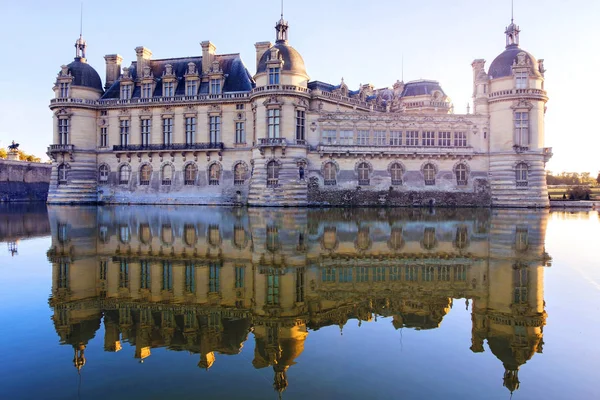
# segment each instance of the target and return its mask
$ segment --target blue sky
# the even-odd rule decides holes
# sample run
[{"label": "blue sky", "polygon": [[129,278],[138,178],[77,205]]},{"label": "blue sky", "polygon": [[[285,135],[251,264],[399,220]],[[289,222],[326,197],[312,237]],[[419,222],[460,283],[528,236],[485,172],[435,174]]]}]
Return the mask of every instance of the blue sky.
[{"label": "blue sky", "polygon": [[[504,28],[510,21],[510,1],[440,0],[405,1],[311,0],[296,1],[286,0],[285,17],[290,23],[290,43],[303,55],[310,78],[337,84],[343,78],[350,88],[357,88],[360,83],[371,83],[378,87],[390,86],[402,76],[402,58],[404,54],[404,81],[422,78],[438,80],[455,105],[456,113],[464,113],[472,91],[472,73],[470,64],[475,57],[487,59],[486,67],[504,48]],[[600,146],[599,129],[595,119],[595,97],[600,88],[598,83],[600,27],[596,20],[600,14],[600,2],[592,0],[515,0],[515,21],[521,28],[520,47],[545,60],[547,89],[550,99],[546,116],[546,146],[553,147],[554,156],[547,166],[552,171],[591,171],[594,175],[600,168],[597,153]],[[216,44],[218,53],[240,53],[250,72],[255,73],[255,42],[275,39],[274,25],[280,14],[279,0],[230,0],[226,2],[203,1],[153,2],[97,1],[85,0],[84,5],[84,37],[88,43],[87,60],[105,80],[104,54],[118,53],[124,57],[124,65],[128,65],[135,57],[134,47],[142,45],[151,49],[154,58],[180,57],[201,54],[200,41],[209,40]],[[53,95],[51,88],[61,65],[71,62],[75,54],[74,43],[79,34],[80,1],[64,0],[60,2],[23,0],[17,1],[0,0],[0,14],[4,17],[0,29],[0,55],[0,146],[6,147],[12,139],[17,140],[25,151],[45,157],[45,149],[52,139],[52,120],[48,105]]]}]

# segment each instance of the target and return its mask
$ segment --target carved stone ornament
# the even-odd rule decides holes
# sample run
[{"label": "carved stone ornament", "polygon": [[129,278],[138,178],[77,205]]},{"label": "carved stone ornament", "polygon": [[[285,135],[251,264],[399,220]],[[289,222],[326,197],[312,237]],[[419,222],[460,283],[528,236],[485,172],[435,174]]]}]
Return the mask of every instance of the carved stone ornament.
[{"label": "carved stone ornament", "polygon": [[122,71],[122,78],[125,79],[131,79],[130,71],[129,67],[124,67]]},{"label": "carved stone ornament", "polygon": [[525,66],[529,64],[529,60],[526,53],[525,52],[521,52],[517,54],[517,65],[521,66]]},{"label": "carved stone ornament", "polygon": [[143,78],[151,78],[153,77],[150,66],[144,66],[143,71]]},{"label": "carved stone ornament", "polygon": [[125,108],[124,108],[120,110],[119,113],[122,116],[129,116],[130,114],[130,110]]},{"label": "carved stone ornament", "polygon": [[215,74],[221,73],[223,72],[220,67],[220,64],[218,60],[214,60],[211,65],[210,70],[211,73],[217,73]]},{"label": "carved stone ornament", "polygon": [[195,63],[191,62],[189,63],[188,64],[188,69],[187,73],[190,74],[196,74],[196,67]]},{"label": "carved stone ornament", "polygon": [[68,66],[66,65],[62,65],[61,68],[60,76],[62,77],[66,77],[70,76],[70,74],[68,70]]},{"label": "carved stone ornament", "polygon": [[525,109],[530,110],[533,108],[533,104],[529,101],[525,99],[520,99],[517,103],[510,108],[514,110],[519,109]]},{"label": "carved stone ornament", "polygon": [[165,75],[173,75],[173,68],[171,64],[166,64],[165,69]]}]

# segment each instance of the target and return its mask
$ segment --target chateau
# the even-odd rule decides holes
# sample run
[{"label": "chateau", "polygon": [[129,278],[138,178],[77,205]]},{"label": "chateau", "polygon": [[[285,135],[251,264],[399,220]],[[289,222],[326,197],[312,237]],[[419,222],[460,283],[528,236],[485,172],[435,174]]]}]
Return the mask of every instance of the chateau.
[{"label": "chateau", "polygon": [[484,59],[473,60],[473,109],[465,114],[455,114],[450,99],[436,80],[397,81],[390,88],[377,88],[367,84],[351,90],[342,80],[338,85],[310,79],[301,54],[288,43],[288,24],[282,17],[276,24],[276,42],[256,42],[256,73],[250,74],[238,54],[217,54],[215,45],[209,41],[201,42],[202,56],[155,60],[147,47],[136,47],[136,61],[125,67],[119,54],[107,54],[104,86],[98,73],[86,61],[86,43],[81,36],[76,42],[76,59],[59,70],[50,107],[53,113],[53,142],[47,150],[53,164],[48,203],[171,204],[208,204],[274,206],[341,205],[411,205],[542,207],[549,206],[544,167],[553,152],[544,146],[544,118],[546,100],[543,62],[519,47],[519,27],[512,22],[505,30],[506,47],[486,69]]},{"label": "chateau", "polygon": [[[511,392],[519,388],[518,370],[544,348],[543,330],[546,320],[544,293],[544,270],[550,259],[543,246],[548,212],[510,209],[449,209],[433,210],[417,208],[359,209],[300,209],[160,207],[86,207],[50,206],[48,212],[53,241],[47,255],[52,265],[52,319],[61,344],[73,347],[73,364],[79,371],[86,362],[86,348],[91,341],[103,341],[105,352],[121,351],[143,361],[158,347],[195,354],[178,360],[205,368],[219,368],[219,356],[239,354],[246,340],[256,340],[252,362],[248,358],[248,368],[273,368],[274,389],[282,392],[288,385],[287,372],[304,350],[318,342],[306,339],[320,328],[362,324],[386,317],[385,329],[437,329],[452,307],[461,307],[455,299],[464,298],[470,308],[470,337],[465,340],[464,350],[480,354],[487,346],[505,369],[496,376]],[[465,366],[474,379],[487,372]],[[88,354],[93,363],[99,352]],[[366,358],[369,354],[357,349]]]}]

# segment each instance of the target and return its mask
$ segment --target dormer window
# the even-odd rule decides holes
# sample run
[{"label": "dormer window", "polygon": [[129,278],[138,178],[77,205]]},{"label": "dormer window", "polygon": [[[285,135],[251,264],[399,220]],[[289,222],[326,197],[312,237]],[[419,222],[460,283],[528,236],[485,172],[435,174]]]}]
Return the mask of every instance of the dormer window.
[{"label": "dormer window", "polygon": [[528,85],[528,72],[526,71],[516,71],[515,74],[515,85],[516,89],[526,89]]},{"label": "dormer window", "polygon": [[151,98],[153,94],[153,84],[151,83],[143,83],[142,86],[142,98]]},{"label": "dormer window", "polygon": [[186,82],[186,95],[189,96],[194,96],[196,95],[198,91],[197,80],[191,80]]},{"label": "dormer window", "polygon": [[164,82],[163,87],[163,96],[166,97],[173,97],[174,95],[174,82]]},{"label": "dormer window", "polygon": [[123,84],[121,87],[121,99],[126,100],[130,99],[131,98],[132,90],[132,85],[128,84]]},{"label": "dormer window", "polygon": [[210,82],[210,94],[216,95],[217,94],[221,94],[221,79],[211,79]]},{"label": "dormer window", "polygon": [[280,68],[278,67],[270,67],[269,70],[269,85],[276,85],[280,84]]},{"label": "dormer window", "polygon": [[69,97],[69,86],[70,86],[68,82],[61,82],[59,85],[59,97],[61,98],[65,98]]}]

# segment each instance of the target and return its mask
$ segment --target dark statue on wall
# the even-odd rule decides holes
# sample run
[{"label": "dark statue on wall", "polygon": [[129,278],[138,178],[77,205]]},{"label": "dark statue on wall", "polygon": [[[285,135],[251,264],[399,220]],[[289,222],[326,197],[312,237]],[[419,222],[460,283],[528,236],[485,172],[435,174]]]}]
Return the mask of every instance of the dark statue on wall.
[{"label": "dark statue on wall", "polygon": [[19,145],[17,142],[16,144],[14,140],[13,140],[11,145],[8,146],[8,149],[13,152],[16,152],[18,149]]}]

